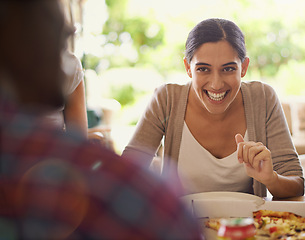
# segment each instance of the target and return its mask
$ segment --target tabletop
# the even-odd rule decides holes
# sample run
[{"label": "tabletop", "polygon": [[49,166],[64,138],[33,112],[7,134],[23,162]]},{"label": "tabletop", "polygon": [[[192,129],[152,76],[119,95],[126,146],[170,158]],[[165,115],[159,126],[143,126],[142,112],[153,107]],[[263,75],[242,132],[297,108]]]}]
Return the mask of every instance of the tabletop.
[{"label": "tabletop", "polygon": [[267,201],[300,201],[305,202],[305,196],[303,195],[304,196],[295,197],[287,198],[279,199],[271,197],[265,197],[264,199]]}]

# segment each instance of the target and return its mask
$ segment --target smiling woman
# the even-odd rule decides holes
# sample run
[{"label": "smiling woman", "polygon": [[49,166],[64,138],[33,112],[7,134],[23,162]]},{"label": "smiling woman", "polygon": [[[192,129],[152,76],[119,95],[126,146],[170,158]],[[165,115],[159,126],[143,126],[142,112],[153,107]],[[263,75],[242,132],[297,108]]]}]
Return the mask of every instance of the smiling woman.
[{"label": "smiling woman", "polygon": [[251,193],[260,196],[266,196],[267,188],[276,198],[298,196],[304,194],[304,181],[297,153],[296,154],[280,103],[274,90],[268,85],[261,82],[242,82],[241,79],[246,75],[249,63],[249,59],[246,55],[244,36],[242,32],[236,24],[224,19],[207,19],[196,25],[189,35],[186,44],[184,63],[187,74],[192,80],[185,85],[167,84],[158,88],[138,125],[133,137],[122,154],[140,160],[149,166],[164,136],[164,151],[163,166],[161,174],[166,180],[175,182],[179,194],[184,194],[214,191],[227,191]]},{"label": "smiling woman", "polygon": [[[209,42],[201,45],[197,50],[190,62],[185,58],[184,62],[186,70],[190,78],[193,78],[193,87],[190,93],[190,98],[192,98],[195,93],[196,97],[193,101],[201,101],[205,108],[209,113],[222,113],[227,114],[226,109],[238,102],[235,101],[241,98],[236,98],[237,94],[241,94],[239,91],[241,81],[241,77],[245,76],[249,63],[249,59],[243,56],[240,59],[232,45],[224,40],[216,42]],[[199,104],[194,105],[190,104],[189,110],[197,112],[197,110],[202,111],[202,106]],[[191,106],[198,107],[200,109],[193,108]],[[217,117],[225,117],[223,114]],[[244,128],[241,132],[245,132]]]}]

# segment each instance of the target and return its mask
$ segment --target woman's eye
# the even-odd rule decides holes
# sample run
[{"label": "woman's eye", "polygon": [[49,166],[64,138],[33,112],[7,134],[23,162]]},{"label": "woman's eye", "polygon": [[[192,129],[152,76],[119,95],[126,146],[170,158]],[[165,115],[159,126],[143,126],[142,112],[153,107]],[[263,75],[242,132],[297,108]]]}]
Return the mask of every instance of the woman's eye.
[{"label": "woman's eye", "polygon": [[236,70],[236,68],[232,67],[227,67],[222,70],[225,72],[231,72]]},{"label": "woman's eye", "polygon": [[197,71],[204,72],[210,71],[209,70],[209,69],[205,67],[201,67],[197,69]]}]

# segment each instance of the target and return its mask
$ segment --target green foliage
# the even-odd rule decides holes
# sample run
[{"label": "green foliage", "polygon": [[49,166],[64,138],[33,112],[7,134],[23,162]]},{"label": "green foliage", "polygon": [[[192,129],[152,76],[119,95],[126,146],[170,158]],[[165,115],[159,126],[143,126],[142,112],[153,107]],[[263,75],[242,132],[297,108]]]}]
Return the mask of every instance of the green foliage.
[{"label": "green foliage", "polygon": [[124,18],[124,15],[127,3],[128,3],[128,0],[105,0],[106,5],[108,6],[108,10],[110,17],[111,18],[119,20],[120,18]]},{"label": "green foliage", "polygon": [[285,94],[288,95],[305,95],[305,88],[304,71],[305,61],[303,62],[298,62],[294,60],[292,60],[286,65],[281,66],[280,70],[277,75],[276,77],[277,83],[283,85],[285,90]]},{"label": "green foliage", "polygon": [[121,105],[123,107],[130,105],[135,102],[136,96],[136,91],[134,87],[130,84],[125,84],[127,85],[119,86],[112,86],[111,89],[111,96],[118,101]]},{"label": "green foliage", "polygon": [[[163,31],[164,31],[161,25],[156,25],[158,24],[148,20],[141,17],[134,17],[136,18],[128,19],[125,21],[123,30],[130,33],[132,38],[135,45],[138,49],[143,45],[148,46],[154,48],[163,43]],[[154,28],[152,27],[158,28],[160,28],[156,30],[156,33],[152,33],[152,36],[148,34],[150,27]]]},{"label": "green foliage", "polygon": [[82,57],[82,65],[84,69],[88,69],[97,70],[97,68],[100,62],[100,58],[91,54],[87,54]]},{"label": "green foliage", "polygon": [[251,66],[249,70],[249,75],[253,71],[258,71],[261,77],[267,78],[270,77],[274,77],[282,66],[288,63],[289,61],[297,58],[298,53],[303,52],[300,48],[292,42],[292,36],[297,35],[292,28],[288,29],[284,25],[284,23],[279,20],[274,20],[267,22],[264,18],[263,20],[259,19],[251,22],[250,20],[246,23],[240,24],[245,34],[246,38],[246,42],[248,51],[251,61]]},{"label": "green foliage", "polygon": [[[145,48],[154,49],[163,43],[164,34],[164,30],[163,25],[152,19],[137,16],[133,17],[127,17],[125,13],[126,13],[126,5],[128,1],[124,0],[125,1],[114,0],[116,1],[108,0],[106,2],[108,6],[109,14],[109,18],[105,24],[102,34],[106,36],[106,41],[105,45],[110,44],[117,46],[121,46],[124,44],[129,44],[131,43],[137,57],[131,58],[125,57],[121,55],[114,55],[108,56],[110,63],[111,67],[117,67],[134,66],[138,63],[141,63],[146,60],[145,53]],[[127,39],[129,35],[131,39]]]}]

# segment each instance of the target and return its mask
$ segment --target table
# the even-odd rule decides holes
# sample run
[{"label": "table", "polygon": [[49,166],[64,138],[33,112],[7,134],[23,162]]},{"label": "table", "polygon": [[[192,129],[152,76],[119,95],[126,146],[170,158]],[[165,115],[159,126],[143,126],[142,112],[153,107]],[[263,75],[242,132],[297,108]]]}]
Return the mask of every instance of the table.
[{"label": "table", "polygon": [[304,196],[294,197],[290,198],[278,199],[271,197],[265,197],[264,199],[267,201],[300,201],[305,202],[305,196],[303,195]]}]

